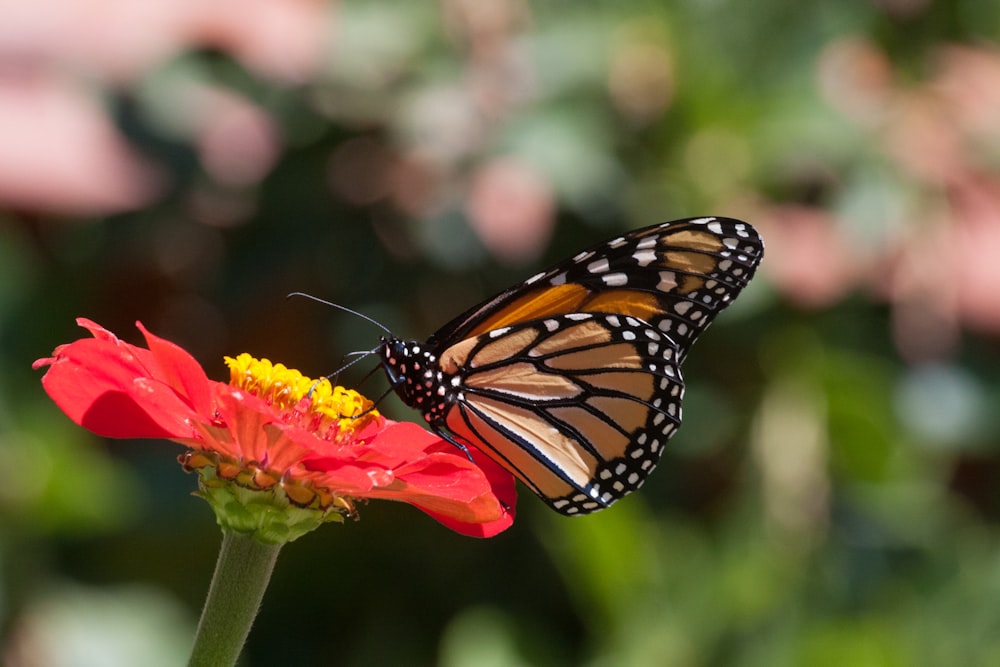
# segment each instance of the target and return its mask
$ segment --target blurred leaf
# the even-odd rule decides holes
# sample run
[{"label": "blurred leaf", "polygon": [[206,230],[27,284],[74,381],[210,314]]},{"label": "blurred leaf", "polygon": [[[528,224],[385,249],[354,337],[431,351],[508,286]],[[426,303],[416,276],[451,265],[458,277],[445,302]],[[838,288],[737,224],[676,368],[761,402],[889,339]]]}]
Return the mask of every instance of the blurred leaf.
[{"label": "blurred leaf", "polygon": [[143,495],[134,476],[127,467],[109,457],[100,448],[99,441],[74,425],[61,415],[52,416],[53,406],[46,403],[22,414],[18,420],[18,429],[4,434],[0,450],[0,490],[0,505],[8,523],[30,533],[43,533],[85,535],[121,527],[135,517],[140,510]]},{"label": "blurred leaf", "polygon": [[161,592],[138,586],[103,589],[93,589],[63,582],[52,586],[33,601],[16,622],[12,640],[3,652],[3,656],[9,665],[44,665],[48,667],[118,667],[122,665],[142,664],[151,667],[171,667],[184,663],[188,654],[194,627],[193,619],[172,599]]}]

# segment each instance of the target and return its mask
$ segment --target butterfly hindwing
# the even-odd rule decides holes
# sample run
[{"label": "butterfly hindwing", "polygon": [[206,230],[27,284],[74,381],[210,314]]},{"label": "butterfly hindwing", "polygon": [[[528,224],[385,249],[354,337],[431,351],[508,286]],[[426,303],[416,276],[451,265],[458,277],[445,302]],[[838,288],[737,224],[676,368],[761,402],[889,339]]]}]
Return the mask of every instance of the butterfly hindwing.
[{"label": "butterfly hindwing", "polygon": [[627,316],[576,313],[516,324],[466,339],[445,351],[439,360],[449,383],[457,379],[456,405],[437,426],[445,428],[451,436],[487,452],[515,474],[553,508],[565,514],[581,514],[600,509],[639,487],[658,461],[666,441],[679,426],[683,383],[672,341],[642,321]]}]

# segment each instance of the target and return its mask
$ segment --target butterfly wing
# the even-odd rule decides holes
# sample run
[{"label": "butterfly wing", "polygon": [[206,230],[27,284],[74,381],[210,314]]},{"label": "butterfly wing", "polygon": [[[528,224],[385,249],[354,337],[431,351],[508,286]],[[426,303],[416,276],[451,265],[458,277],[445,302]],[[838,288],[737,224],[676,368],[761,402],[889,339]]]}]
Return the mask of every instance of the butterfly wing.
[{"label": "butterfly wing", "polygon": [[554,509],[568,515],[597,511],[638,488],[656,465],[664,445],[680,424],[683,387],[680,365],[696,338],[750,281],[763,255],[762,239],[749,224],[735,219],[711,217],[674,221],[636,230],[584,251],[470,309],[440,329],[423,345],[386,337],[382,350],[383,364],[397,392],[407,404],[422,411],[431,428],[458,445],[474,445],[508,468]]},{"label": "butterfly wing", "polygon": [[696,338],[750,281],[763,255],[763,243],[755,229],[746,222],[730,218],[706,217],[664,223],[636,230],[589,249],[505,291],[494,298],[467,311],[440,329],[427,343],[440,350],[464,338],[527,320],[579,312],[603,312],[635,317],[651,324],[676,342],[681,361]]},{"label": "butterfly wing", "polygon": [[640,487],[657,463],[665,443],[679,425],[683,384],[673,342],[646,323],[629,316],[585,314],[569,314],[520,323],[468,338],[446,350],[439,363],[449,378],[459,378],[460,393],[437,427],[462,443],[475,445],[510,470],[555,510],[571,516],[601,509]]}]

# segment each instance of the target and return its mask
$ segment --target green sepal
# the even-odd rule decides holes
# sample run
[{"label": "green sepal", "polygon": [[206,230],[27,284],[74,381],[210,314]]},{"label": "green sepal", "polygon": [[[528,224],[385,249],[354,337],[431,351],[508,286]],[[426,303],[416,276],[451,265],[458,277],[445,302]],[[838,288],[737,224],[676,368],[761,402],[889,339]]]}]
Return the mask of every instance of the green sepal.
[{"label": "green sepal", "polygon": [[280,485],[265,489],[248,488],[235,482],[217,477],[214,467],[206,466],[197,470],[199,477],[199,491],[194,493],[209,502],[216,514],[217,522],[223,530],[252,535],[260,542],[278,545],[290,542],[328,522],[344,522],[344,516],[335,509],[323,509],[297,506],[290,501]]}]

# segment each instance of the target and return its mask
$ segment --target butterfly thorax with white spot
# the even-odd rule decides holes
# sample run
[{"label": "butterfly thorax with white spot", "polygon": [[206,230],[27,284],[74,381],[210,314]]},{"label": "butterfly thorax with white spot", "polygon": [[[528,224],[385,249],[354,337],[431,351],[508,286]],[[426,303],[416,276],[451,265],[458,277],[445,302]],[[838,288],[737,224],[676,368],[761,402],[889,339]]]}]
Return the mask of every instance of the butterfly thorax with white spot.
[{"label": "butterfly thorax with white spot", "polygon": [[432,424],[443,416],[454,399],[444,389],[447,378],[438,365],[436,356],[416,341],[406,341],[393,337],[383,337],[380,353],[383,367],[394,390],[403,402],[409,406],[422,412],[425,419]]}]

